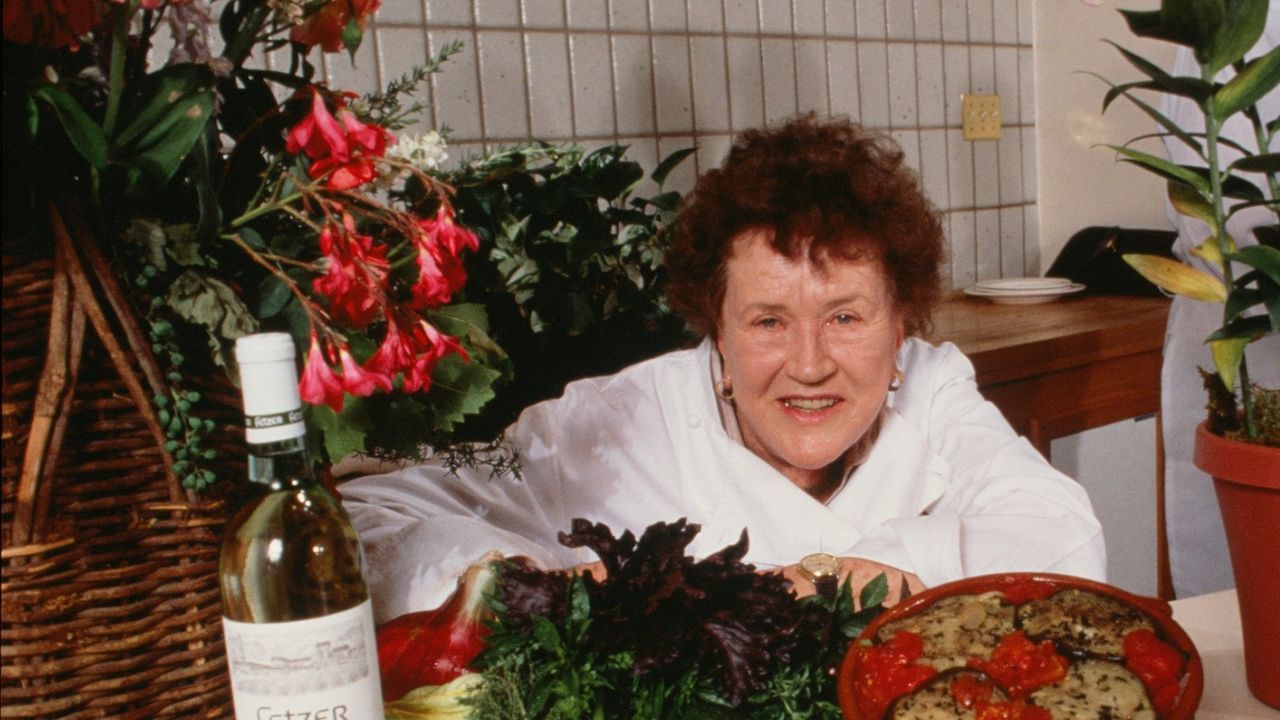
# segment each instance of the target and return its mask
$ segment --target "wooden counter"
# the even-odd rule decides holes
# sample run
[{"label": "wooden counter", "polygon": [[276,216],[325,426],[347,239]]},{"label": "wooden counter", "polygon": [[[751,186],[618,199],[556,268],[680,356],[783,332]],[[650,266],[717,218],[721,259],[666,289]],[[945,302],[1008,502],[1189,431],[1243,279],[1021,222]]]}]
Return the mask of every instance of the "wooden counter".
[{"label": "wooden counter", "polygon": [[957,294],[942,304],[935,316],[935,326],[928,339],[934,342],[952,341],[974,362],[979,386],[985,396],[999,407],[1016,430],[1027,437],[1048,458],[1050,440],[1125,419],[1158,412],[1161,358],[1169,301],[1162,298],[1102,296],[1073,297],[1036,305],[1002,305]]}]

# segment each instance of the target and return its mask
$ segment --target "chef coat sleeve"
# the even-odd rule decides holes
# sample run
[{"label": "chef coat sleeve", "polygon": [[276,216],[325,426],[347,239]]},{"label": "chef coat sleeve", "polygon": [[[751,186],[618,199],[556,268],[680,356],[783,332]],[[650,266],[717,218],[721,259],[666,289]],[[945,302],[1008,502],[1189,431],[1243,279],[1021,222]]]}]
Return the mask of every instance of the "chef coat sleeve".
[{"label": "chef coat sleeve", "polygon": [[[1101,529],[1084,488],[1052,467],[1024,437],[1018,436],[997,408],[980,395],[971,362],[950,342],[935,348],[922,343],[904,367],[908,380],[903,405],[914,406],[911,416],[928,418],[926,432],[931,450],[944,461],[950,475],[945,491],[923,516],[891,521],[873,533],[899,540],[911,565],[926,584],[994,572],[1019,571],[1057,572],[1105,581],[1105,548]],[[909,388],[912,379],[923,381]]]},{"label": "chef coat sleeve", "polygon": [[494,466],[482,462],[452,470],[435,461],[390,473],[359,478],[340,485],[343,501],[366,551],[368,575],[376,622],[382,622],[405,613],[437,607],[448,595],[465,569],[490,551],[527,557],[540,567],[565,567],[590,560],[559,544],[556,534],[569,528],[561,499],[556,452],[557,405],[554,401],[529,408],[506,433],[502,457],[519,463],[520,476],[494,472]]}]

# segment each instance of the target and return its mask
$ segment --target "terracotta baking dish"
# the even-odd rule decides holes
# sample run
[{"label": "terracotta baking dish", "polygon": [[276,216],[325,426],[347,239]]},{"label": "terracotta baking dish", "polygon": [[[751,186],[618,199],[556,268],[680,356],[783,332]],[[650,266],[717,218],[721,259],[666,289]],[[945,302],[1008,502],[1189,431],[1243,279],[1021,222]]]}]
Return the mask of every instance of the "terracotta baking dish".
[{"label": "terracotta baking dish", "polygon": [[1083,578],[1046,573],[1003,573],[968,578],[930,588],[887,610],[868,626],[850,648],[841,665],[837,685],[839,703],[845,720],[880,720],[876,718],[863,718],[854,700],[854,679],[859,672],[859,653],[855,652],[859,641],[873,638],[882,625],[919,612],[945,597],[999,590],[1026,583],[1046,583],[1060,589],[1075,588],[1099,593],[1144,611],[1153,618],[1163,639],[1186,655],[1187,661],[1180,695],[1174,710],[1160,720],[1193,720],[1203,689],[1203,668],[1197,650],[1186,633],[1172,618],[1172,610],[1168,602],[1155,598],[1136,595],[1112,586]]}]

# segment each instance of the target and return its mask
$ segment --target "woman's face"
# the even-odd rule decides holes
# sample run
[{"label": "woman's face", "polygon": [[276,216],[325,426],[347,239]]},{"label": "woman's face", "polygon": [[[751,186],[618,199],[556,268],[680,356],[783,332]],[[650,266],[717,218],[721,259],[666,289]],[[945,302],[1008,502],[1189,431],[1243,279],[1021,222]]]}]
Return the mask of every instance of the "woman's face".
[{"label": "woman's face", "polygon": [[726,289],[716,345],[723,357],[726,383],[732,387],[737,417],[746,446],[804,489],[820,489],[827,468],[840,460],[871,426],[884,402],[895,367],[895,355],[904,338],[903,323],[894,306],[880,261],[835,259],[819,265],[806,258],[789,259],[772,250],[763,231],[749,230],[735,237],[727,264]]}]

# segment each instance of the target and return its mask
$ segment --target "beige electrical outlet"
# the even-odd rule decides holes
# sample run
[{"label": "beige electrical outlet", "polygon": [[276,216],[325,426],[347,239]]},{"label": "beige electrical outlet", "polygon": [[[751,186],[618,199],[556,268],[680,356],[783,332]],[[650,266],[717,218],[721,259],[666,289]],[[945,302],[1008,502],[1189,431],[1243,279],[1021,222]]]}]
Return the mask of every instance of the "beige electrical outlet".
[{"label": "beige electrical outlet", "polygon": [[1002,136],[1002,125],[1000,105],[1000,97],[994,94],[988,95],[962,94],[963,136],[966,140],[999,140]]}]

